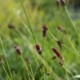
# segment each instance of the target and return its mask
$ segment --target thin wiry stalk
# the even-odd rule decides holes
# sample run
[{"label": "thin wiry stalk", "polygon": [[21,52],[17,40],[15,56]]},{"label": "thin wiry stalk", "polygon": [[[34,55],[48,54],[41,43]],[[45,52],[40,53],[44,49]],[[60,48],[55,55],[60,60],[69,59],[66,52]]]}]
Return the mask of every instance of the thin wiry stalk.
[{"label": "thin wiry stalk", "polygon": [[50,32],[52,31],[48,31],[50,36],[56,41],[59,40]]},{"label": "thin wiry stalk", "polygon": [[[29,33],[32,35],[33,35],[31,31],[27,26],[24,21],[19,17],[21,16],[16,16],[16,17],[20,18],[18,19],[22,21],[21,22]],[[10,19],[6,21],[9,21],[6,23],[9,23],[13,17],[15,17],[15,11],[13,6],[12,9],[14,11],[14,15],[11,15]],[[9,3],[10,7],[12,4],[10,5]],[[23,5],[22,3],[20,4]],[[9,1],[11,0],[7,0]],[[23,10],[25,11],[25,9]],[[25,6],[23,6],[23,7],[24,7]],[[26,13],[27,12],[25,12],[25,13]],[[26,16],[27,16],[27,15],[26,14]],[[29,22],[29,21],[28,20],[28,22]]]},{"label": "thin wiry stalk", "polygon": [[[31,31],[27,26],[25,22],[21,19],[20,16],[16,16],[18,18],[19,18],[19,19],[26,29],[30,34],[32,36],[33,35]],[[12,7],[13,12],[14,10],[14,15],[11,15],[10,19],[11,18],[10,20],[9,18],[9,22],[7,19],[8,23],[7,21],[8,24],[11,20],[11,19],[15,17],[15,12],[14,8]],[[9,3],[9,5],[10,5],[10,4]],[[24,6],[23,5],[23,7],[24,7]],[[24,10],[25,10],[25,9],[24,8]]]},{"label": "thin wiry stalk", "polygon": [[[26,65],[22,56],[21,55],[21,59],[26,69],[26,71],[28,71],[28,67]],[[28,79],[30,79],[30,72],[27,72],[28,76]]]},{"label": "thin wiry stalk", "polygon": [[[28,39],[27,39],[25,35],[23,35],[20,31],[16,29],[16,30],[22,38],[22,39],[26,41],[27,45],[29,41]],[[32,54],[33,56],[37,65],[38,65],[38,62],[36,58],[32,52]]]},{"label": "thin wiry stalk", "polygon": [[[20,0],[20,2],[21,4],[26,17],[26,20],[27,18],[29,28],[24,27],[29,31],[29,32],[32,36],[33,34],[33,38],[36,44],[36,40],[31,27],[28,17],[23,4],[22,0]],[[37,64],[38,64],[38,63],[34,55],[33,53],[33,55],[35,60]],[[21,34],[21,32],[17,30],[20,34]],[[23,22],[24,25],[24,22],[22,20],[20,21]],[[27,39],[26,36],[25,39]],[[21,36],[23,36],[22,34]],[[26,24],[25,25],[26,27]]]},{"label": "thin wiry stalk", "polygon": [[[16,28],[16,32],[19,32],[17,33],[21,35],[19,36],[23,37],[21,38],[26,41],[27,44],[28,42],[28,41],[26,37],[27,36],[25,36],[17,29]],[[37,61],[35,56],[33,55],[35,54],[32,54],[34,58],[37,65],[38,65],[38,61]],[[30,67],[32,75],[33,73],[33,72],[31,68],[31,65]],[[33,74],[33,76],[34,76],[34,75]]]},{"label": "thin wiry stalk", "polygon": [[[28,68],[28,67],[25,62],[21,54],[21,59],[24,64],[25,67],[28,73],[28,77],[30,77],[31,76],[33,80],[34,80],[32,75]],[[11,37],[10,40],[12,40]]]},{"label": "thin wiry stalk", "polygon": [[[48,69],[51,74],[52,75],[57,76],[55,77],[61,80],[54,72],[53,74],[53,71],[44,59],[43,58],[42,59],[40,55],[35,53],[34,49],[32,48],[29,49],[33,52],[31,53],[34,53],[36,57],[37,55],[37,59],[38,57],[42,62],[44,65],[46,69]],[[31,45],[33,45],[29,42],[28,40],[28,44]]]},{"label": "thin wiry stalk", "polygon": [[32,69],[31,64],[29,64],[31,72],[31,74],[32,74],[34,79],[35,79],[34,74]]},{"label": "thin wiry stalk", "polygon": [[[55,77],[61,80],[53,71],[51,68],[43,58],[38,54],[36,54],[34,49],[32,48],[30,48],[31,52],[34,53],[35,56],[41,60],[47,70],[49,70],[50,73],[52,73],[50,74],[54,76],[55,74]],[[24,35],[23,36],[21,32],[17,30],[23,39]],[[29,40],[26,39],[28,43],[28,45],[32,45],[33,46],[29,41]],[[26,37],[25,36],[25,38],[26,38]]]},{"label": "thin wiry stalk", "polygon": [[34,75],[32,75],[29,69],[28,68],[28,67],[25,62],[21,54],[21,58],[23,62],[25,67],[32,79],[32,80],[36,80],[34,79]]},{"label": "thin wiry stalk", "polygon": [[[30,66],[31,72],[33,75],[33,72],[31,68]],[[29,33],[32,33],[29,31],[28,29]],[[24,23],[23,24],[26,26]],[[27,40],[26,36],[25,37]],[[36,62],[38,63],[37,60]],[[26,27],[25,26],[25,28],[26,28]]]},{"label": "thin wiry stalk", "polygon": [[[62,44],[65,48],[76,55],[76,52],[75,51],[71,49],[67,46],[63,44]],[[76,56],[80,58],[80,56],[79,57],[78,55]]]},{"label": "thin wiry stalk", "polygon": [[[75,51],[72,50],[67,46],[63,43],[62,44],[66,49],[72,52],[73,52],[75,55],[78,55],[76,56],[80,58],[79,52],[78,52],[69,38],[68,36],[68,39],[72,47]],[[49,31],[50,36],[56,41],[58,41],[58,39]],[[77,54],[76,53],[77,51]]]},{"label": "thin wiry stalk", "polygon": [[[15,29],[17,33],[18,32],[22,38],[23,39],[27,41],[27,40],[26,36],[25,36],[17,29]],[[30,64],[30,66],[31,72],[34,77],[33,72],[31,66]],[[33,53],[33,56],[35,59],[37,65],[38,63]],[[27,43],[28,43],[29,42],[27,42]],[[22,58],[22,60],[23,60],[23,59]]]},{"label": "thin wiry stalk", "polygon": [[[55,74],[51,68],[43,58],[40,58],[42,57],[38,54],[36,54],[34,49],[30,47],[31,52],[34,53],[35,57],[36,55],[38,59],[39,58],[42,62],[47,70],[49,71],[51,75],[55,76],[58,80],[63,80],[59,78],[61,77],[59,77]],[[22,33],[19,31],[18,31],[22,38],[24,38],[24,34],[23,36]],[[29,45],[32,46],[30,45],[34,46],[28,41],[27,41],[28,45]],[[26,38],[25,36],[25,40],[27,40]]]},{"label": "thin wiry stalk", "polygon": [[[33,75],[33,72],[30,65],[30,69],[31,69],[31,74],[30,71],[28,69],[27,65],[26,64],[22,56],[21,56],[21,58],[26,68],[27,67],[26,70],[28,70],[29,71],[30,76],[32,76],[32,79],[34,79],[34,77],[33,77],[34,75]],[[24,35],[19,30],[16,29],[16,30],[20,34],[21,37],[26,40],[27,40],[26,36],[24,37]],[[37,63],[38,64],[38,62]],[[34,55],[33,55],[34,56]],[[36,59],[36,58],[35,58]],[[31,75],[32,74],[32,75]],[[33,76],[32,75],[33,75]]]},{"label": "thin wiry stalk", "polygon": [[0,36],[0,40],[3,52],[6,62],[10,75],[12,80],[13,80],[12,74],[10,68],[8,61],[6,57],[6,53],[4,47],[3,42]]},{"label": "thin wiry stalk", "polygon": [[[74,46],[72,42],[68,36],[68,39],[72,47],[75,51],[74,51],[70,49],[63,43],[62,45],[67,49],[72,52],[76,55],[80,58],[80,54],[79,53]],[[53,39],[57,41],[58,39],[50,32],[49,31],[50,35],[54,38]],[[76,54],[76,53],[77,53],[78,54]]]},{"label": "thin wiry stalk", "polygon": [[[69,14],[68,12],[68,15],[70,19],[74,26],[74,28],[77,32],[77,30]],[[76,49],[77,53],[79,52],[77,51]],[[53,37],[55,38],[54,35]],[[67,8],[66,9],[67,11]],[[74,47],[74,49],[75,49],[75,48]]]},{"label": "thin wiry stalk", "polygon": [[[43,36],[43,42],[42,44],[44,51],[45,49],[46,44],[45,46],[45,40],[46,40]],[[45,62],[46,60],[46,54],[44,52],[44,55],[42,54],[44,57]],[[44,72],[46,72],[46,68],[44,66]],[[46,76],[43,77],[45,78]],[[45,75],[45,73],[43,74]],[[44,80],[45,80],[45,79],[44,79]]]},{"label": "thin wiry stalk", "polygon": [[7,72],[5,67],[3,66],[5,65],[2,65],[3,69],[5,72],[9,80],[11,80],[11,79],[8,73]]},{"label": "thin wiry stalk", "polygon": [[23,4],[22,0],[20,0],[21,5],[23,9],[24,13],[26,17],[29,28],[33,36],[33,38],[36,44],[36,41],[33,30],[32,30],[30,22],[26,12]]},{"label": "thin wiry stalk", "polygon": [[[67,72],[73,76],[74,76],[71,71],[67,69],[63,66],[63,67],[65,70]],[[50,33],[52,37],[56,40],[58,40],[54,35]],[[74,48],[77,53],[78,53],[74,46],[73,45],[71,41],[69,42],[71,43],[73,48]],[[67,47],[67,49],[71,51],[71,49],[68,49]],[[64,43],[63,46],[65,47]],[[75,51],[74,54],[76,55]],[[72,50],[72,52],[73,52],[73,51]],[[78,55],[79,57],[79,54]],[[75,80],[76,80],[76,79],[75,78]]]},{"label": "thin wiry stalk", "polygon": [[[74,76],[73,73],[64,66],[63,65],[64,70],[68,73],[73,77]],[[76,78],[73,79],[76,80]]]},{"label": "thin wiry stalk", "polygon": [[65,16],[69,16],[68,17],[71,23],[77,34],[78,36],[78,32],[75,25],[72,20],[68,11],[66,6],[64,7],[67,15]]},{"label": "thin wiry stalk", "polygon": [[[77,49],[75,47],[71,40],[70,37],[67,35],[67,38],[72,47],[75,50],[75,52],[77,52],[75,53],[77,55],[80,57],[80,55]],[[77,53],[77,54],[76,53]]]},{"label": "thin wiry stalk", "polygon": [[[78,51],[73,44],[68,34],[67,33],[67,38],[72,47],[75,51],[75,55],[76,54],[76,52],[79,57],[80,55]],[[70,16],[66,7],[65,8],[67,15],[69,18],[74,28],[78,35],[78,32],[75,25],[74,24]],[[63,16],[64,15],[62,11],[62,7],[60,5],[60,11],[62,14],[62,18]],[[66,22],[64,18],[63,18],[65,22]]]}]

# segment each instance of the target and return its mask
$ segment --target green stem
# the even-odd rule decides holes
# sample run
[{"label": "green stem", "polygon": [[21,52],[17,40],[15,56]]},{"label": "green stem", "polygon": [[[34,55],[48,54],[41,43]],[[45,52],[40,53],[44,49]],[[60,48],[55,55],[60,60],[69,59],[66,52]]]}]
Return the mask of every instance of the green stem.
[{"label": "green stem", "polygon": [[72,20],[68,11],[66,6],[64,7],[65,9],[65,13],[66,11],[67,16],[69,19],[71,23],[77,34],[78,36],[78,32],[75,25]]},{"label": "green stem", "polygon": [[[22,34],[19,30],[16,29],[16,33],[17,31],[18,33],[22,38],[22,39],[26,41],[27,44],[29,44],[29,41],[26,36]],[[38,62],[36,58],[32,52],[32,54],[33,56],[37,65],[38,65]]]},{"label": "green stem", "polygon": [[35,42],[36,45],[36,40],[32,29],[31,26],[31,25],[26,12],[23,4],[22,0],[20,0],[21,5],[23,9],[24,13],[26,17],[29,28],[33,36],[33,38]]},{"label": "green stem", "polygon": [[3,42],[1,38],[0,36],[0,38],[1,44],[4,55],[6,62],[6,63],[8,67],[9,72],[12,80],[13,80],[12,75],[10,68],[8,61],[6,57],[6,53],[4,47]]},{"label": "green stem", "polygon": [[8,73],[7,72],[5,67],[3,66],[5,65],[2,66],[9,80],[11,80],[11,79]]},{"label": "green stem", "polygon": [[22,60],[25,67],[32,79],[33,80],[34,80],[34,78],[29,69],[28,68],[28,67],[25,62],[21,54],[21,60]]},{"label": "green stem", "polygon": [[[68,73],[73,77],[74,76],[73,73],[64,66],[63,65],[64,70]],[[73,79],[76,80],[76,78]]]}]

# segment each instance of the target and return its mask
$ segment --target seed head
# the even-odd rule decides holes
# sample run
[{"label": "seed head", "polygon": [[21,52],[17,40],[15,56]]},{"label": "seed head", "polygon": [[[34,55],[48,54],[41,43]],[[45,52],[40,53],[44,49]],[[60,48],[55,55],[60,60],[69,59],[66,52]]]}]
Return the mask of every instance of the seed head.
[{"label": "seed head", "polygon": [[58,58],[62,59],[63,58],[61,54],[56,48],[52,48],[52,49]]},{"label": "seed head", "polygon": [[14,29],[16,27],[12,24],[9,24],[8,27],[10,29]]},{"label": "seed head", "polygon": [[65,6],[66,5],[66,1],[64,0],[57,0],[57,3],[62,6]]},{"label": "seed head", "polygon": [[67,3],[66,2],[65,0],[60,0],[61,5],[63,6]]},{"label": "seed head", "polygon": [[65,35],[66,33],[65,29],[61,26],[58,26],[58,29],[59,31],[64,33]]},{"label": "seed head", "polygon": [[36,48],[37,52],[41,55],[42,51],[42,49],[40,45],[41,44],[36,44]]},{"label": "seed head", "polygon": [[17,54],[21,55],[22,53],[22,52],[19,46],[17,45],[14,47]]},{"label": "seed head", "polygon": [[62,49],[62,43],[59,39],[57,42],[58,46]]},{"label": "seed head", "polygon": [[42,29],[43,37],[46,37],[46,33],[48,29],[46,25],[43,25]]}]

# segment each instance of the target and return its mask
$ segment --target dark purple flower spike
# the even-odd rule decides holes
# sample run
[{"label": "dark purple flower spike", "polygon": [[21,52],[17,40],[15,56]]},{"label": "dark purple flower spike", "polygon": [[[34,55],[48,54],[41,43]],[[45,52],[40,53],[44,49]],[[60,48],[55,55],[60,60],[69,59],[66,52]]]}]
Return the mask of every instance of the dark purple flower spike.
[{"label": "dark purple flower spike", "polygon": [[64,0],[57,0],[57,4],[63,6],[67,5],[66,4],[66,1]]},{"label": "dark purple flower spike", "polygon": [[46,34],[48,29],[46,25],[45,24],[42,28],[43,37],[46,37]]},{"label": "dark purple flower spike", "polygon": [[57,56],[60,60],[60,62],[59,62],[62,66],[64,63],[64,59],[62,55],[56,48],[52,48],[53,52],[56,54],[56,58]]},{"label": "dark purple flower spike", "polygon": [[36,44],[36,48],[37,52],[41,55],[42,51],[42,49],[40,45],[41,44]]},{"label": "dark purple flower spike", "polygon": [[22,53],[22,51],[18,45],[17,45],[14,47],[17,54],[21,55]]},{"label": "dark purple flower spike", "polygon": [[10,29],[14,29],[16,27],[12,24],[9,24],[8,27]]}]

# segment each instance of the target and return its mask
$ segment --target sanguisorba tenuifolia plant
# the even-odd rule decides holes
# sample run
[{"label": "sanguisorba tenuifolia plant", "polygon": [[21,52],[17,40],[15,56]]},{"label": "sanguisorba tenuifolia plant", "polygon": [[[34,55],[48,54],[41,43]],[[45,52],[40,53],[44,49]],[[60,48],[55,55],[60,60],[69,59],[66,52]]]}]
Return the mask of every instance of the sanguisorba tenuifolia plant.
[{"label": "sanguisorba tenuifolia plant", "polygon": [[[57,49],[53,48],[53,50],[57,56],[60,60],[60,64],[63,65],[64,63],[64,59],[61,54]],[[43,32],[42,30],[43,36],[44,38],[46,35],[47,28],[44,24],[43,28]],[[67,5],[66,4],[65,0],[59,0],[58,3],[59,1],[59,5],[63,6]],[[66,34],[66,33],[65,29],[61,26],[58,26],[58,29],[65,34]],[[37,49],[36,47],[38,53],[41,53],[39,44]],[[58,44],[61,48],[62,43],[59,41],[57,41]]]},{"label": "sanguisorba tenuifolia plant", "polygon": [[[54,44],[49,44],[51,43],[47,40],[48,38],[47,34],[50,35],[46,32],[48,32],[49,29],[50,32],[49,28],[46,26],[48,25],[43,25],[42,27],[42,31],[41,31],[43,39],[42,37],[42,39],[43,41],[38,43],[38,41],[37,41],[33,31],[30,23],[25,9],[23,4],[22,0],[20,0],[21,2],[21,4],[23,8],[23,10],[26,16],[28,24],[29,27],[28,27],[31,33],[32,38],[30,39],[33,39],[33,42],[28,41],[27,35],[26,37],[22,32],[21,32],[16,29],[14,25],[10,24],[8,26],[9,29],[14,29],[14,27],[16,31],[20,33],[22,37],[20,38],[23,39],[25,38],[25,42],[26,46],[28,43],[28,48],[29,46],[32,53],[31,55],[30,52],[27,51],[26,54],[30,53],[29,54],[29,56],[32,57],[32,54],[35,55],[36,58],[40,60],[38,61],[37,59],[38,65],[36,66],[35,67],[34,60],[31,62],[33,62],[32,64],[27,56],[26,57],[26,58],[23,57],[24,53],[24,51],[20,48],[24,46],[20,45],[22,46],[16,45],[14,47],[15,51],[21,59],[23,63],[21,64],[24,65],[23,69],[25,69],[28,76],[28,80],[40,80],[38,79],[43,80],[65,80],[61,77],[62,76],[58,74],[58,72],[55,72],[55,70],[58,71],[59,68],[64,68],[62,67],[65,65],[64,62],[65,64],[64,60],[65,56],[62,55],[65,54],[61,51],[60,50],[65,50],[61,47],[63,47],[63,43],[59,38],[58,40],[55,36],[53,40],[53,38],[51,38],[53,42],[54,39],[57,41],[54,43],[58,44],[59,48],[61,49],[59,50],[58,48],[53,48],[51,50],[51,46],[53,45],[53,47],[56,46]],[[45,54],[47,57],[48,60],[48,55],[50,54],[51,56],[52,59],[55,60],[53,59],[58,59],[59,63],[62,65],[63,65],[63,66],[58,66],[56,65],[55,64],[54,62],[50,63],[51,61],[44,59],[46,58],[42,57],[43,54],[41,53],[45,53]],[[13,75],[9,72],[9,74],[5,68],[5,66],[3,66],[3,68],[9,80],[14,80],[12,79]],[[64,0],[57,0],[58,5],[62,6],[60,7],[65,7],[66,5],[66,1]],[[62,34],[66,34],[67,33],[64,27],[62,26],[58,26],[57,28]],[[3,59],[1,57],[0,59],[0,65],[4,65],[2,63]],[[54,66],[57,66],[58,67],[57,70],[55,69],[54,71],[53,65]],[[56,56],[52,56],[54,55],[49,53],[51,53],[52,52],[52,50],[55,55]],[[44,49],[42,45],[44,45],[45,48],[47,48],[46,51]],[[33,47],[35,44],[35,49]],[[49,75],[45,75],[48,73],[49,73]],[[51,34],[54,36],[52,32]],[[67,72],[66,70],[66,74],[68,74]],[[46,44],[47,42],[48,44],[48,45]],[[38,55],[36,54],[37,52],[38,54]],[[38,75],[38,76],[35,75],[39,74]],[[72,74],[71,78],[73,76]],[[27,49],[26,47],[26,49],[25,52]],[[38,72],[40,71],[41,73]],[[23,77],[22,75],[20,76]],[[34,45],[33,43],[34,41]],[[36,49],[36,51],[34,50]],[[24,73],[20,73],[22,74]],[[2,46],[3,48],[3,45]],[[4,49],[3,50],[4,52]],[[48,61],[50,61],[48,62],[47,61]],[[64,75],[64,72],[63,73]],[[25,75],[26,77],[26,74]],[[39,78],[36,78],[37,77]]]},{"label": "sanguisorba tenuifolia plant", "polygon": [[[23,58],[22,54],[23,53],[19,45],[15,45],[15,47],[14,47],[16,52],[21,58],[22,61],[27,72],[28,72],[27,74],[28,74],[28,79],[34,80],[34,75],[33,75],[32,69],[31,69],[31,66],[30,66],[30,69],[29,68],[28,66],[31,64],[28,58],[25,59]],[[29,64],[27,65],[26,62]],[[31,69],[31,70],[30,69]]]}]

